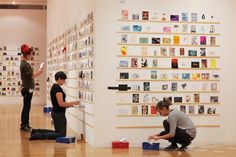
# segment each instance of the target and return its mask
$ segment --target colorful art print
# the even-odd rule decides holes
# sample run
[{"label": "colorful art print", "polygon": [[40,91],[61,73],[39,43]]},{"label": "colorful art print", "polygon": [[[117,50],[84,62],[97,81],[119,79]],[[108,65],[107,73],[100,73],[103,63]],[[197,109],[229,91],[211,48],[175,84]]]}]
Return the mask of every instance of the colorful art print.
[{"label": "colorful art print", "polygon": [[128,20],[128,10],[122,10],[121,13],[121,19],[124,20]]},{"label": "colorful art print", "polygon": [[160,50],[160,55],[163,56],[167,56],[167,48],[165,47],[161,47]]},{"label": "colorful art print", "polygon": [[139,20],[139,14],[138,13],[134,13],[133,15],[132,13],[132,20]]},{"label": "colorful art print", "polygon": [[141,47],[141,54],[145,56],[147,55],[148,51],[148,47]]},{"label": "colorful art print", "polygon": [[182,12],[182,21],[188,21],[188,13],[184,12],[183,14]]},{"label": "colorful art print", "polygon": [[150,91],[150,82],[143,82],[143,90],[146,91]]},{"label": "colorful art print", "polygon": [[186,112],[186,106],[182,105],[180,105],[180,111],[184,112],[185,114]]},{"label": "colorful art print", "polygon": [[142,25],[133,25],[133,32],[141,32],[142,30]]},{"label": "colorful art print", "polygon": [[200,102],[200,94],[194,94],[194,102]]},{"label": "colorful art print", "polygon": [[172,79],[177,80],[179,79],[179,73],[172,73]]},{"label": "colorful art print", "polygon": [[137,73],[133,73],[131,76],[132,79],[137,79],[141,76]]},{"label": "colorful art print", "polygon": [[217,83],[211,83],[211,91],[217,91]]},{"label": "colorful art print", "polygon": [[208,73],[201,73],[201,76],[202,80],[209,80],[210,76],[210,74]]},{"label": "colorful art print", "polygon": [[121,43],[127,43],[128,39],[126,38],[128,38],[127,34],[121,34]]},{"label": "colorful art print", "polygon": [[172,44],[179,45],[180,43],[180,36],[173,36],[173,41],[174,43]]},{"label": "colorful art print", "polygon": [[140,85],[134,84],[136,85],[132,85],[132,91],[140,91]]},{"label": "colorful art print", "polygon": [[188,25],[187,24],[183,24],[182,27],[182,33],[187,33],[188,31]]},{"label": "colorful art print", "polygon": [[188,107],[189,114],[195,114],[195,107],[191,105],[191,106]]},{"label": "colorful art print", "polygon": [[216,108],[209,107],[207,110],[207,114],[216,114]]},{"label": "colorful art print", "polygon": [[149,102],[149,94],[145,94],[143,98],[143,102],[145,103]]},{"label": "colorful art print", "polygon": [[205,111],[204,105],[199,105],[198,108],[198,114],[204,114],[204,109]]},{"label": "colorful art print", "polygon": [[153,59],[152,62],[152,67],[158,67],[158,59]]},{"label": "colorful art print", "polygon": [[121,54],[122,56],[126,56],[127,54],[127,46],[122,46],[121,49]]},{"label": "colorful art print", "polygon": [[124,60],[120,60],[119,62],[119,66],[122,67],[128,67],[128,61]]},{"label": "colorful art print", "polygon": [[215,33],[215,25],[210,25],[209,33]]},{"label": "colorful art print", "polygon": [[163,80],[169,79],[168,78],[168,74],[166,73],[161,73],[160,75],[160,79]]},{"label": "colorful art print", "polygon": [[169,50],[169,55],[171,56],[175,56],[175,48],[174,47],[170,47]]},{"label": "colorful art print", "polygon": [[185,80],[189,80],[190,78],[190,73],[182,73],[182,79]]},{"label": "colorful art print", "polygon": [[174,33],[178,33],[179,31],[179,25],[174,25],[173,27],[173,31]]},{"label": "colorful art print", "polygon": [[139,94],[133,94],[132,97],[133,103],[139,103]]},{"label": "colorful art print", "polygon": [[215,79],[219,79],[219,75],[217,74],[212,74],[212,78]]},{"label": "colorful art print", "polygon": [[200,80],[201,78],[201,74],[199,73],[192,73],[192,79],[195,80]]},{"label": "colorful art print", "polygon": [[176,82],[172,82],[171,85],[171,91],[177,91],[178,87],[178,83]]},{"label": "colorful art print", "polygon": [[191,13],[191,21],[193,22],[197,22],[198,20],[198,14],[196,13]]},{"label": "colorful art print", "polygon": [[191,68],[199,68],[199,62],[197,61],[192,61],[191,64]]},{"label": "colorful art print", "polygon": [[191,100],[191,96],[190,95],[186,95],[185,97],[185,101],[188,102],[192,101]]},{"label": "colorful art print", "polygon": [[179,21],[179,15],[170,15],[170,21]]},{"label": "colorful art print", "polygon": [[163,32],[166,33],[171,33],[171,27],[164,26],[163,28]]},{"label": "colorful art print", "polygon": [[141,61],[141,67],[148,67],[148,63],[146,58],[142,58]]},{"label": "colorful art print", "polygon": [[166,45],[170,45],[171,43],[171,38],[166,38],[165,36],[162,40],[162,44]]},{"label": "colorful art print", "polygon": [[210,67],[212,68],[216,68],[217,66],[217,60],[215,59],[211,59],[210,62]]},{"label": "colorful art print", "polygon": [[177,69],[178,67],[178,59],[176,58],[172,58],[171,63],[172,70],[173,69]]},{"label": "colorful art print", "polygon": [[131,58],[131,67],[138,67],[138,58]]},{"label": "colorful art print", "polygon": [[180,55],[183,56],[185,55],[185,49],[184,48],[180,48]]},{"label": "colorful art print", "polygon": [[129,73],[122,73],[124,72],[120,73],[120,79],[129,79]]},{"label": "colorful art print", "polygon": [[160,44],[160,38],[153,37],[152,40],[152,44]]},{"label": "colorful art print", "polygon": [[156,106],[151,106],[151,113],[152,115],[156,115],[157,113]]},{"label": "colorful art print", "polygon": [[140,37],[139,39],[139,43],[142,44],[148,44],[148,37]]},{"label": "colorful art print", "polygon": [[216,37],[210,37],[210,45],[216,45]]},{"label": "colorful art print", "polygon": [[162,90],[168,90],[168,84],[163,84],[162,86]]},{"label": "colorful art print", "polygon": [[149,20],[149,11],[142,11],[142,20]]},{"label": "colorful art print", "polygon": [[207,41],[206,36],[200,36],[200,45],[206,45]]},{"label": "colorful art print", "polygon": [[219,97],[217,96],[210,96],[210,102],[214,103],[218,103],[219,101]]},{"label": "colorful art print", "polygon": [[138,113],[138,106],[132,106],[131,109],[131,114],[133,115],[137,115]]},{"label": "colorful art print", "polygon": [[174,103],[181,103],[182,101],[182,97],[174,97]]},{"label": "colorful art print", "polygon": [[142,105],[142,115],[148,115],[148,106],[146,105]]},{"label": "colorful art print", "polygon": [[126,32],[130,31],[130,26],[126,25],[122,25],[120,28],[121,31],[126,31]]},{"label": "colorful art print", "polygon": [[202,59],[201,62],[201,68],[207,68],[208,67],[207,64],[207,59]]},{"label": "colorful art print", "polygon": [[156,56],[157,56],[158,52],[158,50],[156,49],[153,50],[153,55]]},{"label": "colorful art print", "polygon": [[200,48],[200,56],[206,56],[206,48]]},{"label": "colorful art print", "polygon": [[196,33],[196,25],[191,25],[190,28],[190,32],[192,33]]},{"label": "colorful art print", "polygon": [[191,45],[198,45],[198,37],[197,36],[193,36],[191,41]]}]

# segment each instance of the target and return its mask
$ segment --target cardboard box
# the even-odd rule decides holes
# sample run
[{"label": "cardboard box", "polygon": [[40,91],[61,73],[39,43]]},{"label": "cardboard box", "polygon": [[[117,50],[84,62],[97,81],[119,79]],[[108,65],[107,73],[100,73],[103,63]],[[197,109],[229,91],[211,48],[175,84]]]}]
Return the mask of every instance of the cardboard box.
[{"label": "cardboard box", "polygon": [[112,148],[129,148],[129,142],[123,142],[117,141],[113,141],[112,144]]}]

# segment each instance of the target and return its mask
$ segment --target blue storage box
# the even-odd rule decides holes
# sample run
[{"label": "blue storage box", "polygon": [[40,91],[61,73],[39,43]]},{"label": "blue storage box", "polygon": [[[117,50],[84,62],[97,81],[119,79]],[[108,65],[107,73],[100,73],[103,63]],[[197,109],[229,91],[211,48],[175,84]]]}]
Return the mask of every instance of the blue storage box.
[{"label": "blue storage box", "polygon": [[75,141],[76,137],[58,137],[57,139],[56,137],[56,142],[63,143],[75,143]]},{"label": "blue storage box", "polygon": [[160,148],[160,143],[152,143],[152,144],[148,142],[143,142],[142,145],[142,149],[145,150],[159,150]]},{"label": "blue storage box", "polygon": [[48,113],[52,111],[52,107],[46,106],[43,108],[43,112],[46,113]]}]

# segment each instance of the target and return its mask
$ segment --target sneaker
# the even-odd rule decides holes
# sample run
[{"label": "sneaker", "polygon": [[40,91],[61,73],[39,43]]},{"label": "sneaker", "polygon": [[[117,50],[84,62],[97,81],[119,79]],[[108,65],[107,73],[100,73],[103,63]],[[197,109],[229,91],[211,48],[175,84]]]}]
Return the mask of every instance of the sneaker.
[{"label": "sneaker", "polygon": [[184,150],[182,149],[187,149],[187,145],[188,147],[191,143],[191,141],[190,141],[186,143],[183,143],[180,148],[180,149]]},{"label": "sneaker", "polygon": [[20,130],[25,131],[30,131],[32,129],[26,125],[25,126],[21,126],[20,129]]},{"label": "sneaker", "polygon": [[177,144],[172,144],[168,146],[163,150],[168,151],[173,151],[178,149],[178,148]]}]

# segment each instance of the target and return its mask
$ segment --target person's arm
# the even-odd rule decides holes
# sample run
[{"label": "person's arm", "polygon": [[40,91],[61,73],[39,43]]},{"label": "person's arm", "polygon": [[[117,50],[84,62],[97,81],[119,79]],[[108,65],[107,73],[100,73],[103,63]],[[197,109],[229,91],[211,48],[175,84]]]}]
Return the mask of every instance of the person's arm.
[{"label": "person's arm", "polygon": [[67,102],[63,101],[63,96],[62,92],[57,92],[56,95],[57,101],[59,105],[59,106],[64,107],[71,107],[75,105],[79,105],[80,103],[80,101],[75,101]]},{"label": "person's arm", "polygon": [[158,135],[160,134],[154,135],[149,137],[149,140],[156,140],[165,139],[169,139],[175,136],[174,134],[170,133],[167,134],[162,136]]},{"label": "person's arm", "polygon": [[43,69],[41,67],[37,72],[33,73],[33,76],[31,77],[35,78],[39,76],[43,73]]}]

